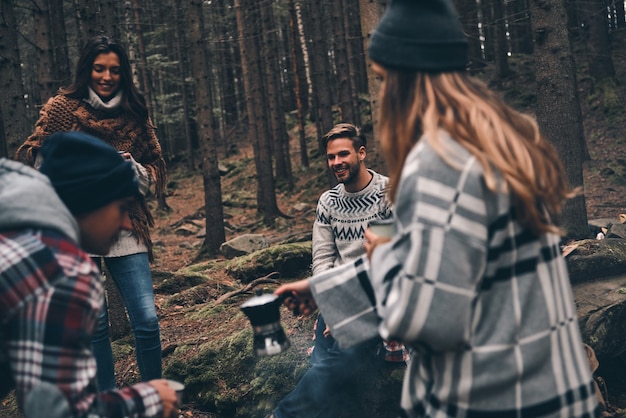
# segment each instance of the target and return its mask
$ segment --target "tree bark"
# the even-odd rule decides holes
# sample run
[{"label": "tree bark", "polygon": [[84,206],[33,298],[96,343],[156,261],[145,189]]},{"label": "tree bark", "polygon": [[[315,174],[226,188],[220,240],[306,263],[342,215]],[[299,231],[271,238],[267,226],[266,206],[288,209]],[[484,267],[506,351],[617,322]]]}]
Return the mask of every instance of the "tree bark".
[{"label": "tree bark", "polygon": [[615,70],[613,64],[608,33],[608,24],[606,8],[606,4],[604,0],[587,0],[578,2],[586,27],[587,59],[589,70],[589,74],[596,82],[607,78],[611,78],[615,76]]},{"label": "tree bark", "polygon": [[48,0],[35,0],[33,10],[34,32],[34,37],[37,48],[37,66],[39,103],[42,103],[50,97],[56,94],[59,87],[52,71],[50,71],[54,66],[54,56],[51,43],[51,24]]},{"label": "tree bark", "polygon": [[334,30],[334,48],[335,66],[337,74],[337,92],[339,115],[339,121],[360,125],[357,110],[354,106],[353,100],[354,94],[350,80],[354,76],[350,72],[346,34],[346,28],[344,15],[345,5],[345,0],[334,0],[332,8],[332,26]]},{"label": "tree bark", "polygon": [[21,61],[18,46],[18,32],[12,2],[2,1],[0,5],[0,58],[0,95],[0,107],[3,111],[3,136],[6,155],[12,157],[17,149],[31,132],[33,128],[32,123],[28,118],[28,112],[26,107],[24,86],[22,79]]},{"label": "tree bark", "polygon": [[[572,187],[583,187],[583,161],[589,159],[585,143],[581,112],[577,89],[576,76],[566,24],[567,19],[564,7],[560,0],[531,0],[531,19],[534,36],[534,55],[536,64],[537,98],[537,119],[543,133],[555,146],[565,166],[569,182]],[[562,218],[562,226],[569,237],[575,238],[586,237],[588,233],[587,218],[584,195],[580,196],[569,201],[565,208]]]},{"label": "tree bark", "polygon": [[50,69],[54,74],[55,81],[57,86],[67,86],[71,83],[72,75],[70,69],[65,20],[65,15],[63,5],[63,0],[50,0],[51,39],[51,43],[54,62],[54,66]]},{"label": "tree bark", "polygon": [[276,198],[272,168],[271,151],[269,137],[267,139],[264,113],[260,111],[264,108],[262,93],[263,89],[262,85],[259,46],[256,41],[260,35],[255,24],[259,18],[256,8],[255,0],[235,0],[235,8],[240,46],[241,62],[249,123],[249,136],[252,141],[257,178],[257,212],[262,215],[264,224],[270,226],[274,223],[275,219],[279,214]]},{"label": "tree bark", "polygon": [[304,115],[305,111],[302,96],[301,90],[307,87],[306,83],[302,86],[300,74],[304,69],[304,61],[301,52],[303,51],[299,48],[300,42],[300,35],[296,7],[293,0],[289,0],[289,35],[292,59],[294,78],[295,95],[297,112],[298,128],[300,151],[300,161],[303,167],[308,167],[309,163],[305,129],[306,125]]},{"label": "tree bark", "polygon": [[[376,1],[364,0],[360,0],[359,4],[361,12],[361,25],[363,33],[364,45],[364,50],[367,51],[367,47],[371,34],[382,16],[386,2],[380,0]],[[368,85],[369,93],[372,125],[374,133],[377,133],[379,118],[379,106],[380,83],[375,72],[371,69],[371,61],[367,60],[367,71]],[[373,147],[368,147],[371,153]]]},{"label": "tree bark", "polygon": [[480,34],[478,22],[478,5],[476,0],[455,0],[455,4],[468,41],[468,48],[469,66],[470,70],[477,69],[484,67],[484,63],[483,54],[481,46]]},{"label": "tree bark", "polygon": [[307,42],[307,47],[311,80],[311,84],[313,95],[313,105],[312,110],[317,129],[318,148],[325,154],[326,149],[322,149],[321,142],[322,135],[332,128],[334,124],[332,110],[333,101],[331,97],[331,85],[330,77],[332,70],[328,57],[329,48],[328,47],[326,34],[328,29],[324,23],[324,9],[320,2],[314,1],[303,5],[307,10],[302,15]]},{"label": "tree bark", "polygon": [[273,153],[275,164],[276,178],[285,182],[288,190],[292,190],[294,185],[291,169],[289,139],[287,132],[284,114],[283,100],[280,77],[280,70],[278,52],[278,43],[276,37],[276,26],[272,8],[272,2],[259,4],[262,28],[263,58],[266,92],[266,100],[271,133],[274,143]]},{"label": "tree bark", "polygon": [[508,64],[508,45],[506,35],[506,28],[504,12],[504,8],[501,0],[492,0],[492,10],[494,21],[494,55],[496,70],[496,79],[498,84],[512,73]]},{"label": "tree bark", "polygon": [[182,51],[189,51],[190,48],[184,33],[182,29],[185,25],[186,17],[180,0],[175,0],[172,2],[174,19],[175,25],[174,32],[176,47],[176,56],[178,63],[179,79],[177,80],[181,95],[181,99],[183,111],[183,118],[182,123],[183,127],[187,166],[189,170],[195,171],[195,154],[191,137],[190,121],[191,119],[191,100],[188,93],[187,82],[187,78],[190,73],[187,55]]},{"label": "tree bark", "polygon": [[206,233],[203,248],[208,254],[214,255],[218,253],[220,245],[225,241],[224,220],[221,187],[221,182],[219,174],[217,152],[217,142],[215,136],[215,124],[212,113],[212,87],[210,82],[212,75],[212,69],[205,42],[205,31],[203,15],[203,0],[192,0],[186,13],[188,26],[189,47],[191,66],[194,79],[197,118],[200,137],[200,152],[202,160],[202,168],[205,199]]}]

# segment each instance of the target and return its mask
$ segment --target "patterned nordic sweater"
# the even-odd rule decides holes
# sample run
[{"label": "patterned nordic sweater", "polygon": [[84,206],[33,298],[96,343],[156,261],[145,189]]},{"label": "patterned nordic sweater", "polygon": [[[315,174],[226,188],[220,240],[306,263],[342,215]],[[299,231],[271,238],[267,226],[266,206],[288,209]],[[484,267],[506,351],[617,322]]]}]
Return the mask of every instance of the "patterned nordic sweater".
[{"label": "patterned nordic sweater", "polygon": [[363,242],[364,238],[364,232],[370,221],[377,219],[388,219],[392,217],[392,211],[390,203],[384,196],[388,181],[388,178],[371,170],[367,170],[373,175],[371,182],[362,190],[354,193],[347,192],[343,184],[339,184],[322,194],[318,201],[312,236],[312,268],[314,274],[324,271],[352,260],[364,254]]},{"label": "patterned nordic sweater", "polygon": [[401,341],[416,350],[405,375],[401,406],[409,417],[598,417],[597,402],[579,330],[576,310],[565,264],[560,252],[558,235],[548,234],[536,237],[519,225],[509,194],[491,192],[485,185],[483,169],[469,153],[444,133],[448,158],[455,159],[457,169],[446,163],[423,138],[411,152],[404,165],[395,206],[396,234],[391,243],[376,247],[370,264],[365,257],[309,279],[315,299],[334,336],[344,348],[377,335]]}]

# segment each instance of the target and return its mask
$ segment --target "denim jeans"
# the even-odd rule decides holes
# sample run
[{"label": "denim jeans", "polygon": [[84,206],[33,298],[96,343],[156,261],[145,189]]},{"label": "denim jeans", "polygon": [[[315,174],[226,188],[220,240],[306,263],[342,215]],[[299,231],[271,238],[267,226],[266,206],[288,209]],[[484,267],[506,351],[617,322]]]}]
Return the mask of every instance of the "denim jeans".
[{"label": "denim jeans", "polygon": [[[154,299],[153,285],[149,262],[147,253],[139,253],[120,257],[109,257],[103,258],[107,268],[118,289],[126,307],[135,339],[135,347],[138,366],[142,381],[146,381],[160,378],[162,373],[160,331]],[[108,308],[105,300],[92,340],[92,347],[97,365],[97,381],[100,392],[116,388],[114,366],[109,330]],[[101,258],[93,258],[94,262],[101,268]]]},{"label": "denim jeans", "polygon": [[381,340],[377,339],[371,340],[346,350],[341,350],[332,336],[324,337],[323,333],[326,325],[320,313],[317,322],[315,344],[311,357],[311,366],[296,385],[295,389],[284,397],[273,411],[274,418],[330,418],[365,416],[366,412],[359,409],[367,407],[363,395],[365,388],[376,384],[376,380],[380,375],[380,371],[385,362],[377,353]]}]

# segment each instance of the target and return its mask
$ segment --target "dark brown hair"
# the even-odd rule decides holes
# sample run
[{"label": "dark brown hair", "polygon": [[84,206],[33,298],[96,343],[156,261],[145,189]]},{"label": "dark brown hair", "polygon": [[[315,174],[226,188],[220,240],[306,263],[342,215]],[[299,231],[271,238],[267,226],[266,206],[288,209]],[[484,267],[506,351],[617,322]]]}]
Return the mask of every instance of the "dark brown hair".
[{"label": "dark brown hair", "polygon": [[118,56],[120,63],[120,88],[123,92],[121,107],[139,121],[144,122],[148,120],[148,112],[145,100],[143,96],[133,83],[131,66],[127,55],[121,44],[116,40],[105,35],[97,35],[89,40],[83,48],[81,55],[78,61],[75,74],[75,78],[71,85],[59,89],[59,93],[73,98],[80,99],[89,97],[88,88],[90,84],[93,64],[98,55],[105,53],[113,52]]}]

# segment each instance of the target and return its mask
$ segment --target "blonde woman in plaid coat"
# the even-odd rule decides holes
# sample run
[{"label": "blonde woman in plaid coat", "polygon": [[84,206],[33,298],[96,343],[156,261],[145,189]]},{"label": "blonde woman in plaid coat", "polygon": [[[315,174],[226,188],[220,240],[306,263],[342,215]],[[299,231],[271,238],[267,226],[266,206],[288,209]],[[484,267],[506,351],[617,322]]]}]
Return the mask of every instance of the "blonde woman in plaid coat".
[{"label": "blonde woman in plaid coat", "polygon": [[350,264],[277,289],[276,293],[292,293],[286,304],[307,312],[317,304],[340,345],[348,347],[377,333],[383,338],[398,339],[413,350],[412,361],[405,375],[401,405],[406,417],[591,417],[599,414],[578,326],[577,315],[565,262],[561,255],[559,230],[554,222],[571,193],[557,153],[541,134],[534,120],[510,108],[486,86],[463,72],[467,60],[465,39],[452,5],[446,0],[423,2],[392,0],[371,40],[369,54],[381,79],[380,140],[390,171],[390,196],[395,202],[395,235],[390,242],[366,230],[367,255]]}]

